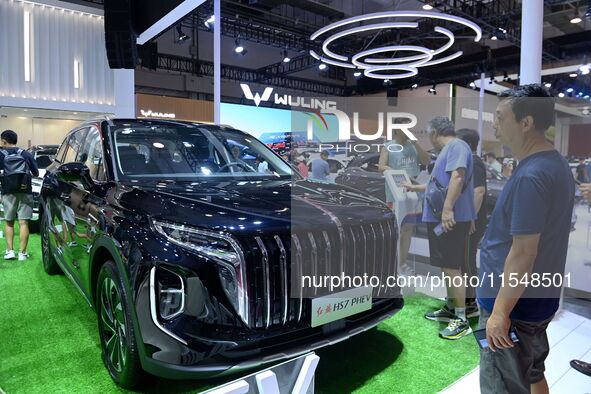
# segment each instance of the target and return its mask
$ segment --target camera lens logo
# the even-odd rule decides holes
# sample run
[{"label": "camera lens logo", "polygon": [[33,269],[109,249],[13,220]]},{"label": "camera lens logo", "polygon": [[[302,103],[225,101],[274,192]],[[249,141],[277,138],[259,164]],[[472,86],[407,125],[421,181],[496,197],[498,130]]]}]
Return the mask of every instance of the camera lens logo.
[{"label": "camera lens logo", "polygon": [[[347,40],[352,35],[373,30],[392,29],[418,29],[419,22],[399,22],[390,20],[398,18],[414,18],[442,20],[463,25],[475,31],[475,43],[482,38],[482,31],[477,24],[461,17],[439,13],[420,11],[389,11],[358,16],[333,23],[317,31],[311,35],[310,39],[315,40],[326,35],[322,43],[322,55],[313,50],[310,51],[310,55],[321,62],[335,66],[363,70],[365,76],[380,79],[398,79],[411,77],[418,74],[418,68],[435,65],[450,61],[461,56],[463,52],[459,51],[447,56],[439,57],[446,51],[452,47],[455,41],[455,36],[450,30],[437,26],[433,31],[441,35],[448,40],[444,45],[436,49],[415,45],[392,45],[364,50],[350,57],[332,51],[329,47],[338,40]],[[348,26],[381,19],[388,19],[388,22],[350,27]],[[387,57],[388,53],[393,56],[399,53],[411,52],[408,56]],[[380,53],[382,57],[372,57]],[[327,37],[329,32],[334,34]]]}]

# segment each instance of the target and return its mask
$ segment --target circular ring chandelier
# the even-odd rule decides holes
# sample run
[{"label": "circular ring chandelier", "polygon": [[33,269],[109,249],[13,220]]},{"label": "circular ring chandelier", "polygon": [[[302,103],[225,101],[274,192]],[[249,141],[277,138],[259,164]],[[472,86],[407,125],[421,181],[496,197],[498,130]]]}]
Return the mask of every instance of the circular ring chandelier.
[{"label": "circular ring chandelier", "polygon": [[[461,56],[463,52],[459,51],[447,56],[437,57],[449,49],[455,42],[455,35],[447,29],[438,26],[434,28],[435,32],[447,37],[447,43],[436,49],[413,45],[393,45],[369,49],[356,54],[351,57],[336,53],[329,49],[330,44],[353,34],[374,30],[391,29],[418,28],[418,22],[385,22],[348,28],[324,38],[321,55],[310,49],[310,55],[319,61],[334,66],[362,70],[366,77],[381,79],[399,79],[412,77],[418,74],[418,68],[435,65],[450,61]],[[482,34],[481,28],[475,23],[461,17],[439,13],[422,11],[388,11],[357,16],[333,23],[320,29],[311,35],[310,39],[314,40],[334,30],[356,23],[386,18],[406,18],[410,17],[438,19],[461,24],[471,29],[475,32],[474,42],[480,41]],[[415,54],[402,57],[369,57],[378,54],[390,53],[394,54],[398,52],[410,52]]]}]

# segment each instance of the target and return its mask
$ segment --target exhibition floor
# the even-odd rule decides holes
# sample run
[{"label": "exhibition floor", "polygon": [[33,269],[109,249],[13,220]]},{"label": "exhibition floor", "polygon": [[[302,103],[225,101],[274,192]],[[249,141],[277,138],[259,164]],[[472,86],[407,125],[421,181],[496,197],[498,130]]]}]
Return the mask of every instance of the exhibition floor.
[{"label": "exhibition floor", "polygon": [[[102,363],[94,313],[83,301],[73,284],[64,276],[46,276],[40,261],[40,241],[38,235],[32,235],[30,245],[31,259],[25,263],[0,260],[0,278],[2,298],[0,305],[0,330],[3,339],[0,343],[0,387],[7,393],[101,393],[120,392],[108,375]],[[316,393],[435,393],[449,386],[475,368],[478,363],[478,349],[472,335],[457,341],[448,341],[438,338],[439,324],[423,319],[424,312],[438,307],[442,301],[420,295],[406,298],[406,305],[402,311],[373,330],[331,347],[318,350],[320,362],[316,375]],[[151,377],[138,389],[148,392],[195,393],[230,379],[211,380],[207,386],[198,381],[170,381]],[[5,249],[5,240],[0,238],[0,251]]]}]

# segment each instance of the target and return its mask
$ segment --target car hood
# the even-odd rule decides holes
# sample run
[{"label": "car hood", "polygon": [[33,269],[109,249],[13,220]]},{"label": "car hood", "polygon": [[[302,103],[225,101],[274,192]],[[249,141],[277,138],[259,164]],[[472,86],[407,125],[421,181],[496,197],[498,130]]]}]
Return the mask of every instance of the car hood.
[{"label": "car hood", "polygon": [[162,182],[142,183],[141,187],[125,184],[118,186],[115,198],[123,208],[146,214],[154,219],[225,231],[240,232],[256,232],[265,229],[275,228],[290,231],[315,229],[339,225],[353,225],[390,219],[394,217],[383,203],[372,197],[342,186],[328,183],[317,183],[304,180],[291,180],[284,180],[209,182]]}]

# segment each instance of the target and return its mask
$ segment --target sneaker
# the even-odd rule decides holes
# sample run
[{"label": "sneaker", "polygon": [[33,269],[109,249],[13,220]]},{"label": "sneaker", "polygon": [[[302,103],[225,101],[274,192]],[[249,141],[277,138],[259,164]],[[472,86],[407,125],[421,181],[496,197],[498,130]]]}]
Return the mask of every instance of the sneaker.
[{"label": "sneaker", "polygon": [[15,252],[12,250],[7,250],[5,253],[4,260],[11,260],[16,258]]},{"label": "sneaker", "polygon": [[27,260],[29,256],[28,253],[24,252],[26,253],[20,253],[19,251],[18,261],[25,261]]},{"label": "sneaker", "polygon": [[452,340],[456,340],[461,338],[472,333],[472,330],[470,326],[468,321],[459,319],[454,319],[449,322],[447,327],[441,331],[440,330],[439,336],[442,338]]},{"label": "sneaker", "polygon": [[429,320],[443,322],[449,322],[458,318],[457,317],[447,306],[448,305],[444,305],[441,309],[431,312],[425,314],[424,317]]},{"label": "sneaker", "polygon": [[479,311],[477,303],[466,304],[466,317],[469,318],[474,318],[479,316]]}]

